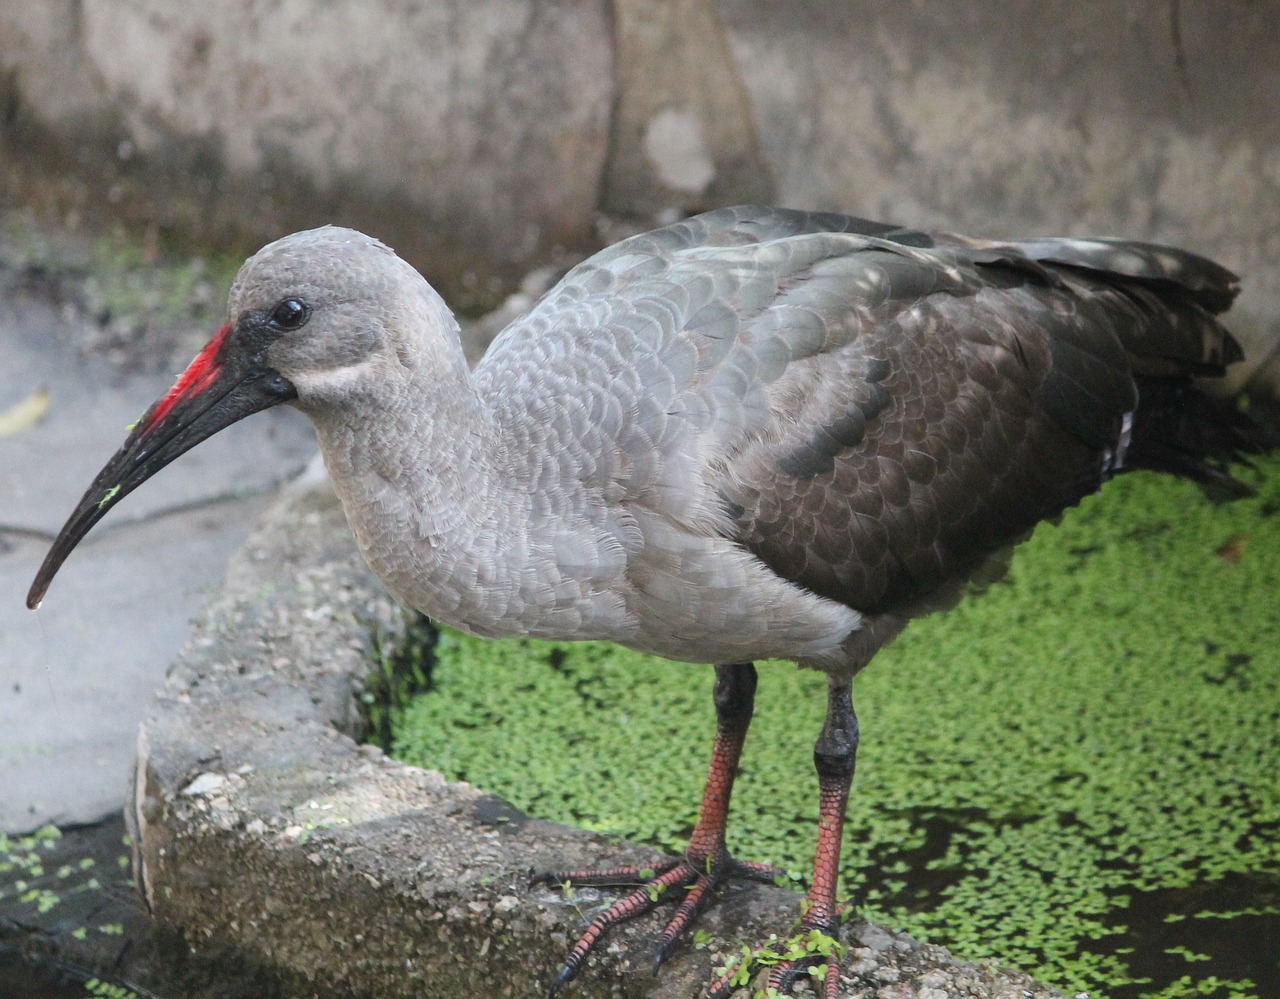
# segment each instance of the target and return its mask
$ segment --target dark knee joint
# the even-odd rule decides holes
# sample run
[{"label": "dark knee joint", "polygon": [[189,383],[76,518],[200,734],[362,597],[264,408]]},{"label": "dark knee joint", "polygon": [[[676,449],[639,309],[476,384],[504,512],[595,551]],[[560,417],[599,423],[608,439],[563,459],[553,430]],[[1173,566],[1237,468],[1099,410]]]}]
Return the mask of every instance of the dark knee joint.
[{"label": "dark knee joint", "polygon": [[722,725],[742,724],[750,720],[754,707],[754,698],[757,682],[757,672],[752,662],[716,666],[716,680],[713,693],[713,698],[718,722]]},{"label": "dark knee joint", "polygon": [[814,761],[820,780],[848,781],[854,772],[859,735],[858,721],[852,705],[851,693],[849,684],[834,684],[829,688],[828,709],[823,727],[814,747]]},{"label": "dark knee joint", "polygon": [[856,761],[856,743],[846,745],[833,752],[818,744],[814,751],[814,762],[820,781],[830,780],[843,781],[850,779],[854,772]]}]

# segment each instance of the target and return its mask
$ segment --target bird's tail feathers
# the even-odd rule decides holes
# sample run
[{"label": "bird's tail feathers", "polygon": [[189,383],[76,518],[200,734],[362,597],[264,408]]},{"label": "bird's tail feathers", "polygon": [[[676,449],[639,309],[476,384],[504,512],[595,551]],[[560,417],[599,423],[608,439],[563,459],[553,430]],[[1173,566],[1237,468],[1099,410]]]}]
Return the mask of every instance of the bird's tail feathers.
[{"label": "bird's tail feathers", "polygon": [[1248,463],[1248,457],[1280,446],[1280,423],[1268,407],[1259,405],[1257,413],[1243,411],[1233,399],[1216,399],[1199,390],[1189,378],[1138,377],[1139,403],[1133,415],[1128,448],[1120,470],[1148,469],[1175,474],[1201,484],[1210,496],[1226,499],[1252,495],[1254,490],[1231,473],[1231,464]]}]

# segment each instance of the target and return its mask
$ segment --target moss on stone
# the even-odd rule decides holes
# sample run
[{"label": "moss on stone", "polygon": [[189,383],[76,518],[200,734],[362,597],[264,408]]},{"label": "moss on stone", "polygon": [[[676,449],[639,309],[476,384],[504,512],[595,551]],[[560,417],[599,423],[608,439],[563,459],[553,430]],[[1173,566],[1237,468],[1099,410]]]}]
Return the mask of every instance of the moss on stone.
[{"label": "moss on stone", "polygon": [[[873,918],[949,946],[962,956],[1016,964],[1069,993],[1088,990],[1093,996],[1262,996],[1280,987],[1274,956],[1280,929],[1280,612],[1280,457],[1240,473],[1260,491],[1258,497],[1215,506],[1195,486],[1154,475],[1125,475],[1019,549],[1007,580],[945,614],[915,622],[854,684],[863,737],[846,833],[844,879]],[[405,711],[394,748],[400,757],[481,785],[534,814],[679,851],[694,821],[712,728],[711,670],[654,660],[606,645],[483,641],[446,631],[439,643],[432,688]],[[735,797],[729,844],[738,854],[805,874],[814,842],[817,800],[811,753],[824,706],[823,677],[775,662],[763,665],[757,710]]]},{"label": "moss on stone", "polygon": [[101,355],[133,371],[179,369],[222,321],[227,292],[243,258],[223,250],[194,256],[192,247],[179,246],[153,228],[144,231],[118,226],[96,236],[49,231],[21,212],[0,213],[0,285],[11,283],[33,287],[60,304],[68,318],[79,315],[85,322],[68,324],[80,350]]}]

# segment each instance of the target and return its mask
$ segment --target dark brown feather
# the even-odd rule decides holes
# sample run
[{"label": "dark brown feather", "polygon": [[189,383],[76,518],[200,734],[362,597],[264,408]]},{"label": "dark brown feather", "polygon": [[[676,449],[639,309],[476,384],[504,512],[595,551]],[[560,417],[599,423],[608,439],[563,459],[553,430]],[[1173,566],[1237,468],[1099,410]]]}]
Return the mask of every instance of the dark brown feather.
[{"label": "dark brown feather", "polygon": [[[871,250],[888,290],[856,337],[785,373],[774,395],[788,405],[792,433],[748,444],[733,460],[734,475],[719,487],[734,514],[740,541],[781,575],[866,613],[912,614],[943,601],[1042,521],[1078,501],[1123,465],[1126,416],[1140,406],[1135,370],[1172,375],[1215,373],[1236,356],[1235,342],[1207,311],[1230,303],[1235,277],[1200,257],[1138,244],[1050,240],[1004,244],[912,234],[904,245],[926,248],[909,256]],[[1143,450],[1147,423],[1140,418],[1135,428],[1135,453],[1168,470],[1191,474],[1201,467],[1159,444]],[[838,398],[821,388],[834,383],[849,386]],[[880,238],[892,241],[899,230],[880,229]],[[794,228],[825,220],[807,215]]]}]

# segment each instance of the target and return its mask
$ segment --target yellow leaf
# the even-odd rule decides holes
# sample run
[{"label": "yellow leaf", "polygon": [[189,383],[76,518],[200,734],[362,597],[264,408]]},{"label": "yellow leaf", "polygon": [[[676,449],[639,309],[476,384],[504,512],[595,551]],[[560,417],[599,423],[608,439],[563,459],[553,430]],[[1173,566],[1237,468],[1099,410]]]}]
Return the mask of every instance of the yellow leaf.
[{"label": "yellow leaf", "polygon": [[49,393],[47,388],[42,387],[29,395],[26,399],[0,412],[0,438],[10,437],[35,426],[45,415],[49,406]]}]

